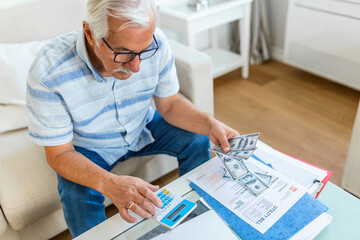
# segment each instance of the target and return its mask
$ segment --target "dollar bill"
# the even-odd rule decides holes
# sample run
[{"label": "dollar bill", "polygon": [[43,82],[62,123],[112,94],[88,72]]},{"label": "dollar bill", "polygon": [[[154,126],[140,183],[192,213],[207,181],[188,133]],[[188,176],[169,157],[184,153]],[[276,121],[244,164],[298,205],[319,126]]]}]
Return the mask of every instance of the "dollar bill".
[{"label": "dollar bill", "polygon": [[240,148],[240,145],[239,148],[233,150],[238,151],[245,151],[254,150],[257,142],[258,136],[259,138],[260,133],[252,133],[254,134],[243,135],[241,136],[244,140]]},{"label": "dollar bill", "polygon": [[222,171],[223,178],[227,178],[232,179],[226,168],[225,168],[223,165],[221,169]]},{"label": "dollar bill", "polygon": [[[240,152],[244,151],[246,152],[250,151],[254,151],[256,146],[257,140],[260,134],[261,133],[252,133],[254,134],[241,135],[243,136],[236,137],[229,140],[230,150],[230,152]],[[212,147],[208,150],[225,154],[229,154],[229,152],[227,153],[223,152],[221,145],[217,145]],[[250,157],[251,153],[249,156]]]},{"label": "dollar bill", "polygon": [[268,185],[267,185],[263,182],[251,172],[248,173],[237,180],[252,194],[252,195],[257,196],[267,189],[268,189]]},{"label": "dollar bill", "polygon": [[262,173],[254,172],[257,177],[267,185],[270,186],[273,179],[273,176],[271,175]]},{"label": "dollar bill", "polygon": [[239,136],[241,137],[236,137],[231,139],[228,141],[230,146],[231,151],[237,150],[241,151],[245,144],[246,138],[243,138],[243,136]]},{"label": "dollar bill", "polygon": [[212,147],[208,150],[221,153],[224,153],[221,147],[221,145],[216,145]]},{"label": "dollar bill", "polygon": [[249,158],[255,150],[251,150],[247,151],[231,151],[227,153],[224,153],[224,155],[228,155],[227,156],[236,158],[240,160],[245,160]]},{"label": "dollar bill", "polygon": [[232,180],[236,180],[248,173],[249,173],[249,171],[243,161],[239,161],[233,158],[231,158],[227,156],[220,153],[216,152],[216,154],[219,158],[223,164],[226,170],[229,174],[231,176]]}]

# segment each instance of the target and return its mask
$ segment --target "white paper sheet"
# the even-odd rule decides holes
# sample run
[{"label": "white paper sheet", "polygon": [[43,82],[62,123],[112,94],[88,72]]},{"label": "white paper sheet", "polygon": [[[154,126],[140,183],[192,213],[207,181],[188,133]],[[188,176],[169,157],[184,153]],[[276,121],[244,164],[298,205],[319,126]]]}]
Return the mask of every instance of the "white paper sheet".
[{"label": "white paper sheet", "polygon": [[188,178],[191,181],[201,188],[250,225],[263,234],[293,206],[307,191],[304,187],[280,174],[274,170],[251,158],[246,161],[246,165],[251,172],[264,174],[272,176],[270,181],[269,188],[256,197],[253,195],[237,181],[233,181],[231,178],[226,176],[226,172],[219,158],[215,157],[204,165]]},{"label": "white paper sheet", "polygon": [[[286,155],[274,149],[262,142],[258,140],[257,148],[253,154],[256,157],[266,164],[270,164],[273,169],[291,179],[308,189],[307,191],[310,195],[315,196],[321,187],[321,182],[327,175],[327,171],[317,168]],[[314,184],[314,180],[319,181]]]}]

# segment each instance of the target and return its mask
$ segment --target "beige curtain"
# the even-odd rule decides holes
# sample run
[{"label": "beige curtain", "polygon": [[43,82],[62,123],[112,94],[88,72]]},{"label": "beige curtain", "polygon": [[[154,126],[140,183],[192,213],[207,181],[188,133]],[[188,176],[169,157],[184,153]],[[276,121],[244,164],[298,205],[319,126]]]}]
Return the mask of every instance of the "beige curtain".
[{"label": "beige curtain", "polygon": [[[268,0],[253,0],[252,6],[251,21],[250,51],[250,64],[260,64],[270,59],[270,53],[271,39],[269,17],[269,4]],[[232,51],[239,53],[240,52],[239,45],[239,31],[238,22],[234,22],[232,28]]]}]

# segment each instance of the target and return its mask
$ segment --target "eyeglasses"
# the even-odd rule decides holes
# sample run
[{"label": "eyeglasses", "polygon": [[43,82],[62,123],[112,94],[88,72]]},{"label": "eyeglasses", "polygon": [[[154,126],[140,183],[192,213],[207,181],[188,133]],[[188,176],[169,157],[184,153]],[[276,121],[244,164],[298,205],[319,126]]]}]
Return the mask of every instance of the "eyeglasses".
[{"label": "eyeglasses", "polygon": [[104,41],[104,42],[113,53],[114,55],[114,62],[119,63],[125,63],[130,62],[138,55],[140,60],[144,60],[149,58],[153,56],[157,51],[159,48],[156,38],[153,36],[156,46],[155,48],[145,50],[138,53],[115,53],[109,44],[108,44],[104,38],[101,39]]}]

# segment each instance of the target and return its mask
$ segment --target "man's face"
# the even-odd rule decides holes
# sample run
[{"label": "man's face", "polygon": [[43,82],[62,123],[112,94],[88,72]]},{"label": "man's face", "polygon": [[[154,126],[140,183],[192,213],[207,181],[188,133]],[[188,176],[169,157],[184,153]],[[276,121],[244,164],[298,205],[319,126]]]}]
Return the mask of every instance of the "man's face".
[{"label": "man's face", "polygon": [[[111,47],[115,53],[137,53],[145,50],[149,48],[153,41],[154,25],[155,27],[153,16],[152,17],[152,21],[149,27],[143,28],[130,26],[118,32],[118,30],[126,21],[111,17],[108,18],[108,24],[109,30],[107,36],[104,38]],[[90,41],[89,42],[93,48],[98,65],[99,63],[100,72],[105,76],[112,76],[121,80],[126,80],[134,73],[138,72],[140,69],[140,65],[141,61],[137,55],[131,62],[123,63],[118,63],[114,62],[114,54],[104,42],[100,41],[98,46],[94,41],[92,45]],[[130,73],[124,72],[124,67],[132,72]]]}]

